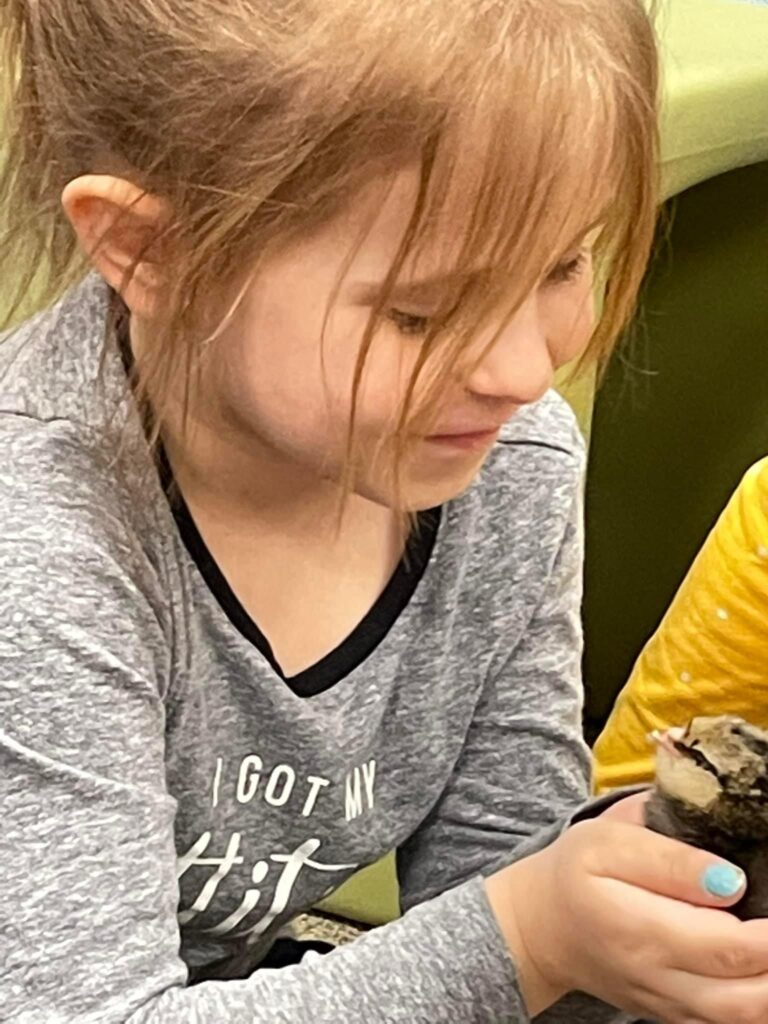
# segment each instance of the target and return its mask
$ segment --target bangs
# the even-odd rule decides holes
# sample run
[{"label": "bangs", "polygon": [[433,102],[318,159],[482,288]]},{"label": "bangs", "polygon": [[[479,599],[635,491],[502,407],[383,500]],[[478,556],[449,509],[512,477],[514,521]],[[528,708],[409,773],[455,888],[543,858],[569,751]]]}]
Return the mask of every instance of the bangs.
[{"label": "bangs", "polygon": [[474,323],[500,313],[510,317],[547,272],[597,224],[602,226],[597,252],[614,250],[628,214],[620,198],[634,192],[645,168],[630,159],[624,145],[632,126],[624,124],[619,132],[619,105],[614,82],[596,81],[571,54],[550,53],[549,62],[533,71],[512,61],[504,77],[488,67],[487,78],[468,93],[479,96],[479,102],[452,112],[445,121],[432,149],[423,162],[421,200],[404,264],[409,274],[443,276],[463,286],[463,305]]},{"label": "bangs", "polygon": [[[524,301],[559,261],[599,227],[594,251],[596,275],[605,288],[602,318],[581,362],[598,362],[606,356],[632,309],[650,250],[656,214],[656,144],[653,76],[644,81],[620,66],[595,36],[584,30],[567,33],[560,24],[547,38],[532,39],[523,32],[518,36],[519,54],[505,48],[454,85],[461,102],[448,104],[445,116],[421,163],[421,193],[391,286],[401,277],[438,278],[452,282],[444,303],[424,341],[403,407],[398,428],[403,434],[418,381],[423,398],[409,419],[420,418],[436,406],[445,381],[461,366],[465,352],[488,322],[497,326],[489,348]],[[546,54],[546,60],[530,61],[529,53]],[[538,35],[548,35],[546,22]]]}]

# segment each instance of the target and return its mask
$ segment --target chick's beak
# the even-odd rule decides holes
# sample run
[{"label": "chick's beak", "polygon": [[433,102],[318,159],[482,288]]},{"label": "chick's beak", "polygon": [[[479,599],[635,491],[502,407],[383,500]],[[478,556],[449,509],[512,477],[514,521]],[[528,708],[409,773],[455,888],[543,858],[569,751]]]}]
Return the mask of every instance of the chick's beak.
[{"label": "chick's beak", "polygon": [[685,738],[687,730],[679,727],[675,727],[665,730],[653,730],[649,735],[649,739],[659,748],[663,750],[671,756],[677,757],[681,756],[678,746]]}]

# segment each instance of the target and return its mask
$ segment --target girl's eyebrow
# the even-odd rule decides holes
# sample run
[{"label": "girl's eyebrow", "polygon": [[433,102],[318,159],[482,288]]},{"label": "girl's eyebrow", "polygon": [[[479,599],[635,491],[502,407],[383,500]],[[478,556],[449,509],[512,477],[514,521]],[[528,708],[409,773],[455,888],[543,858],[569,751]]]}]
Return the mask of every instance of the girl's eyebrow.
[{"label": "girl's eyebrow", "polygon": [[[392,287],[389,298],[394,302],[427,306],[439,303],[446,295],[490,275],[493,269],[489,267],[480,267],[464,272],[456,271],[436,274],[425,278],[396,282]],[[379,299],[385,283],[383,278],[380,282],[356,282],[351,289],[351,295],[354,303],[361,305],[375,305]],[[582,245],[589,236],[603,228],[606,216],[602,214],[580,231],[564,251],[568,253]]]},{"label": "girl's eyebrow", "polygon": [[[444,299],[446,294],[485,276],[489,271],[485,269],[478,269],[465,273],[450,273],[438,274],[420,279],[396,282],[390,291],[389,298],[394,302],[421,304],[427,305],[437,303]],[[385,284],[383,280],[379,282],[358,282],[352,286],[351,293],[354,301],[362,305],[375,304],[379,299]]]}]

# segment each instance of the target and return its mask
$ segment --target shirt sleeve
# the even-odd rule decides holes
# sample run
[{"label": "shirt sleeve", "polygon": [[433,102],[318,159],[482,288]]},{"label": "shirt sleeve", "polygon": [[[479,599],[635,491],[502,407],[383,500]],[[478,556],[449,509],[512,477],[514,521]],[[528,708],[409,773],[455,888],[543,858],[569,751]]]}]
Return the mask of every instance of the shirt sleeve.
[{"label": "shirt sleeve", "polygon": [[[581,614],[583,550],[581,483],[575,479],[571,502],[541,602],[521,640],[500,671],[489,681],[469,731],[463,754],[441,799],[421,828],[397,853],[402,906],[406,909],[472,877],[487,875],[550,844],[576,816],[588,816],[597,810],[587,804],[590,787],[590,757],[582,732],[583,693],[581,679]],[[536,1019],[543,1024],[622,1024],[630,1019],[614,1008],[591,997],[575,992]]]},{"label": "shirt sleeve", "polygon": [[175,803],[166,789],[164,728],[173,625],[157,572],[114,514],[91,456],[86,456],[72,430],[59,421],[31,426],[0,417],[0,448],[4,455],[0,511],[0,788],[3,898],[0,910],[0,1017],[9,1024],[385,1024],[487,1024],[528,1022],[512,964],[488,906],[482,881],[474,878],[419,907],[401,920],[333,953],[280,971],[259,970],[246,980],[205,982],[188,987],[176,916],[178,901],[174,831]]},{"label": "shirt sleeve", "polygon": [[475,875],[487,875],[554,838],[573,811],[589,797],[590,757],[582,736],[581,636],[582,550],[581,499],[579,481],[575,479],[563,527],[555,542],[549,577],[533,617],[518,644],[486,684],[455,771],[439,802],[414,836],[398,852],[398,870],[403,907],[410,907]]}]

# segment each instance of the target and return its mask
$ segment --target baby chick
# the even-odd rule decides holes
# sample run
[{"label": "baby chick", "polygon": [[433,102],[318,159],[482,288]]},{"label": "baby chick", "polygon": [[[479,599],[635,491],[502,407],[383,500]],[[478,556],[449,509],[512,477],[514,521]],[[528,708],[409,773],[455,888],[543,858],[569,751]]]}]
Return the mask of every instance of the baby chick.
[{"label": "baby chick", "polygon": [[694,718],[686,728],[675,728],[653,736],[658,745],[655,786],[646,808],[646,825],[655,831],[707,850],[731,861],[745,871],[749,884],[745,897],[732,911],[743,919],[768,917],[768,733],[732,716]]}]

